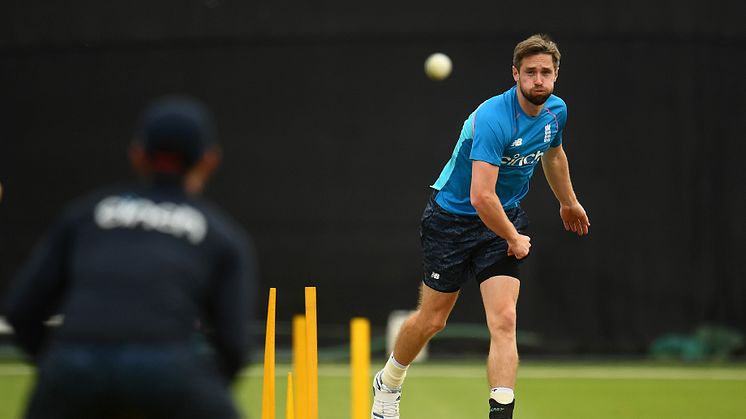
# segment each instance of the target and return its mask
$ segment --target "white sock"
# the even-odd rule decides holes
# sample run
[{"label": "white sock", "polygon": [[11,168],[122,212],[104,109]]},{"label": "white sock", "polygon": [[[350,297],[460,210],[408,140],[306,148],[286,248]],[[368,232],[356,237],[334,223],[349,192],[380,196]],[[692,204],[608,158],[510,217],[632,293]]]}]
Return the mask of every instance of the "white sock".
[{"label": "white sock", "polygon": [[409,366],[400,364],[394,357],[392,353],[385,366],[381,378],[384,384],[391,389],[396,389],[401,387],[407,372]]},{"label": "white sock", "polygon": [[496,401],[501,404],[510,404],[514,399],[514,390],[510,388],[502,387],[498,387],[493,389],[492,387],[490,397]]}]

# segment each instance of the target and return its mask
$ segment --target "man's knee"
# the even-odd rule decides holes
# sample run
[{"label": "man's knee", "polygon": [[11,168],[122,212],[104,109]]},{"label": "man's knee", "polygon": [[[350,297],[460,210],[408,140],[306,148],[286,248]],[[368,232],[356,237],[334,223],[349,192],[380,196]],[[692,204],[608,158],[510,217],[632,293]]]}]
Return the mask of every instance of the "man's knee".
[{"label": "man's knee", "polygon": [[424,283],[421,288],[420,301],[417,310],[414,315],[413,318],[420,330],[431,336],[442,330],[445,326],[452,309],[458,297],[459,292],[442,292],[428,287]]},{"label": "man's knee", "polygon": [[433,335],[445,328],[448,318],[449,312],[424,312],[420,309],[415,313],[414,317],[419,326],[425,330],[428,335]]},{"label": "man's knee", "polygon": [[502,336],[515,334],[516,328],[516,321],[517,317],[515,307],[509,307],[492,313],[488,313],[487,317],[487,321],[491,336]]}]

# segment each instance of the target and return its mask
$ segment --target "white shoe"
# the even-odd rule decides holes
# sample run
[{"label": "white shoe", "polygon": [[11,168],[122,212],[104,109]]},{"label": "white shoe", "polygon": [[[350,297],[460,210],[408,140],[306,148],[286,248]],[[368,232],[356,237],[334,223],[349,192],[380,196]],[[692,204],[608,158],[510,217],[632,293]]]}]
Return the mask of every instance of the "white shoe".
[{"label": "white shoe", "polygon": [[383,372],[381,369],[375,376],[373,382],[373,392],[372,419],[399,419],[399,405],[401,397],[401,387],[394,389],[389,388],[382,382],[381,377]]}]

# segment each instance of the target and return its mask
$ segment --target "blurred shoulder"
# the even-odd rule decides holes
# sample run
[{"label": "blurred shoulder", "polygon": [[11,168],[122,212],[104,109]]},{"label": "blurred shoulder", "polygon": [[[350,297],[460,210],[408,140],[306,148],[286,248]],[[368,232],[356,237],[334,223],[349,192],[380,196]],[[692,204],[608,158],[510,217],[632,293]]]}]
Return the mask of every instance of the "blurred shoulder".
[{"label": "blurred shoulder", "polygon": [[61,212],[61,218],[66,221],[74,221],[87,216],[94,211],[95,208],[100,202],[108,197],[118,195],[124,195],[135,191],[135,186],[127,183],[122,183],[101,187],[87,192],[68,202],[63,208]]},{"label": "blurred shoulder", "polygon": [[225,241],[243,250],[253,248],[253,241],[250,235],[240,223],[232,216],[223,209],[211,201],[203,198],[193,199],[192,204],[205,215],[209,226],[209,230],[208,234],[212,233],[214,238],[220,240]]}]

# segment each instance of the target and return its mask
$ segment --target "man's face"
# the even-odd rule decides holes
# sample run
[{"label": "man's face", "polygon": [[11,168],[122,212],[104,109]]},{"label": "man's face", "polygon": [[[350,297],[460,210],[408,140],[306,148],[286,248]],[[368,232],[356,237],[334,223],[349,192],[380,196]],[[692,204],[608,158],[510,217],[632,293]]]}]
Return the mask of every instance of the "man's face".
[{"label": "man's face", "polygon": [[523,96],[531,103],[538,106],[543,104],[553,92],[555,82],[558,75],[558,70],[555,70],[551,55],[547,54],[538,54],[525,57],[522,61],[520,70],[513,67],[513,76]]}]

